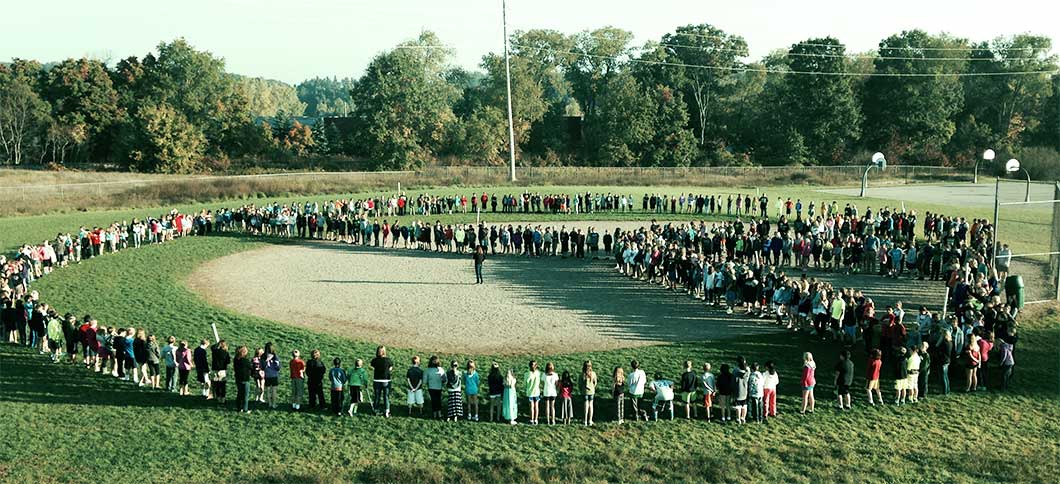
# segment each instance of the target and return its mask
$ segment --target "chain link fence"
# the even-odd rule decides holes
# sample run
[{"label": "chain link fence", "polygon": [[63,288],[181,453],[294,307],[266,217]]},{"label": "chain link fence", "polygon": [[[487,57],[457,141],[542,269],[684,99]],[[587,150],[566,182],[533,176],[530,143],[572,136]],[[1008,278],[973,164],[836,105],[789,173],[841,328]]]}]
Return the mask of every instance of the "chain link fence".
[{"label": "chain link fence", "polygon": [[1025,303],[1032,304],[1060,299],[1060,183],[1030,183],[999,180],[997,190],[998,195],[996,204],[997,240],[1005,245],[997,249],[996,264],[999,272],[1006,268],[1009,275],[1019,275],[1023,278]]}]

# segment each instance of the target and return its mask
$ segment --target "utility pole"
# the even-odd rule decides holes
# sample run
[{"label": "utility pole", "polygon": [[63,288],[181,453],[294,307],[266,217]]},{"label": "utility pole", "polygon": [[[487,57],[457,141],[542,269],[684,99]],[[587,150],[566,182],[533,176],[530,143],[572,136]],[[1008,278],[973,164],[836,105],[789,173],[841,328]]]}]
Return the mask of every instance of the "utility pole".
[{"label": "utility pole", "polygon": [[516,182],[515,163],[515,146],[513,117],[509,52],[509,39],[507,31],[506,10],[506,0],[502,0],[502,27],[504,39],[504,53],[506,76],[507,104],[509,144],[510,164],[510,182]]}]

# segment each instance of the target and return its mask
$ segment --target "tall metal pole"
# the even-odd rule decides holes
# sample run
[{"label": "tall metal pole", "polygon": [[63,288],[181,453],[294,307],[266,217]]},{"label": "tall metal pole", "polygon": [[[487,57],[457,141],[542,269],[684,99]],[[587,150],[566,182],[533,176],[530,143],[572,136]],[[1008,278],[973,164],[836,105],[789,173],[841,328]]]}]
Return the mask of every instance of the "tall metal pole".
[{"label": "tall metal pole", "polygon": [[869,172],[874,165],[870,164],[865,170],[862,178],[861,189],[859,197],[865,197],[865,193],[867,184],[867,176]]},{"label": "tall metal pole", "polygon": [[1025,168],[1024,171],[1027,179],[1026,186],[1025,203],[1029,203],[1031,201],[1030,192],[1031,184],[1031,180],[1029,174],[1029,173]]},{"label": "tall metal pole", "polygon": [[996,263],[999,240],[999,228],[1000,190],[1000,177],[996,177],[995,186],[995,198],[993,224],[993,231],[992,256],[988,266],[992,268],[996,267]]},{"label": "tall metal pole", "polygon": [[513,116],[511,86],[510,64],[509,57],[509,38],[507,33],[506,10],[506,0],[502,0],[502,18],[504,41],[504,53],[506,76],[507,104],[508,124],[510,159],[510,182],[516,181],[515,164],[515,145]]}]

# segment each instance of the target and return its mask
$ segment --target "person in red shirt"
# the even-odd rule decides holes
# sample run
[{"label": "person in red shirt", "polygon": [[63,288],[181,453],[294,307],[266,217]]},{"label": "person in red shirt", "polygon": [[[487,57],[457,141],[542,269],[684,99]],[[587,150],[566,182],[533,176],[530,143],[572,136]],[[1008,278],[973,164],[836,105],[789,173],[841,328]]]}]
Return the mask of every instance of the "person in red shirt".
[{"label": "person in red shirt", "polygon": [[867,387],[867,391],[868,401],[870,405],[875,405],[873,395],[874,391],[881,404],[883,404],[884,400],[879,388],[879,382],[880,372],[882,364],[881,360],[882,354],[879,349],[874,349],[871,353],[868,361],[866,378],[868,382]]},{"label": "person in red shirt", "polygon": [[89,235],[90,243],[92,247],[92,251],[91,255],[94,257],[100,255],[101,251],[101,229],[95,228]]},{"label": "person in red shirt", "polygon": [[292,359],[290,363],[291,395],[291,405],[293,410],[299,410],[304,395],[305,381],[305,374],[306,364],[300,357],[300,351],[294,350],[292,354]]}]

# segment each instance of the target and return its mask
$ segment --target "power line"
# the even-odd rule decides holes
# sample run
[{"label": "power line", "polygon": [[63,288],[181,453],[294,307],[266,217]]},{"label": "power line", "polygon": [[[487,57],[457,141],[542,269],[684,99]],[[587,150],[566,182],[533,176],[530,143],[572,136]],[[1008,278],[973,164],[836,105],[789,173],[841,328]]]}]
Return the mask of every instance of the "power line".
[{"label": "power line", "polygon": [[[629,57],[625,62],[651,65],[692,68],[735,72],[770,73],[781,74],[862,77],[965,77],[1056,74],[1060,69],[1033,71],[1003,72],[936,73],[905,73],[883,72],[864,73],[852,72],[831,72],[797,71],[769,68],[730,66],[715,66],[640,59]],[[607,56],[574,51],[557,51],[553,49],[517,44],[511,44],[518,47],[551,52],[555,54],[566,54],[589,58],[621,61],[623,56]]]},{"label": "power line", "polygon": [[[802,52],[792,52],[788,51],[784,55],[788,56],[803,57],[844,58],[876,60],[874,59],[891,60],[936,61],[998,61],[998,59],[992,58],[948,57],[917,57],[885,56],[858,54],[837,54]],[[702,46],[662,43],[652,43],[651,46],[655,46],[679,48],[716,51],[723,52],[744,52],[744,49],[717,48]],[[822,46],[827,45],[834,48],[839,47],[843,47],[842,45],[820,44]],[[1032,60],[1032,58],[1020,57],[1011,60]],[[640,50],[649,50],[651,47],[644,47]],[[806,44],[795,44],[798,45],[808,45]]]},{"label": "power line", "polygon": [[[879,49],[937,51],[985,51],[999,52],[1021,50],[1049,50],[1043,47],[1020,47],[998,48],[988,48],[986,49],[974,47],[934,47],[912,46],[898,46],[892,47],[884,46],[880,46]],[[727,40],[735,38],[743,39],[743,37],[727,35],[719,35],[697,34],[689,32],[674,32],[666,35],[680,35],[703,38]],[[799,42],[791,45],[797,45],[821,47],[836,47],[837,44],[833,44],[806,42]],[[842,43],[837,46],[847,47]]]}]

